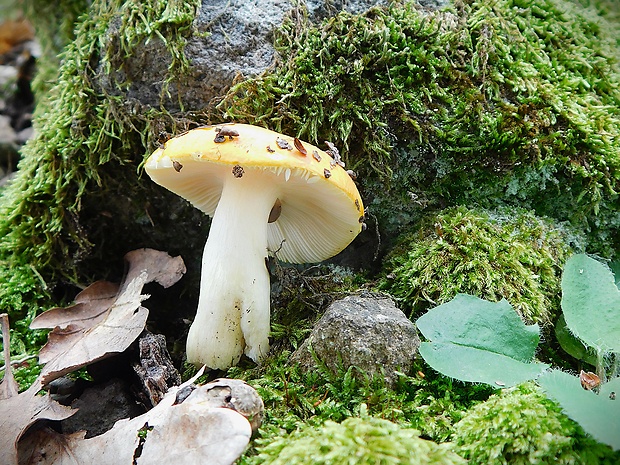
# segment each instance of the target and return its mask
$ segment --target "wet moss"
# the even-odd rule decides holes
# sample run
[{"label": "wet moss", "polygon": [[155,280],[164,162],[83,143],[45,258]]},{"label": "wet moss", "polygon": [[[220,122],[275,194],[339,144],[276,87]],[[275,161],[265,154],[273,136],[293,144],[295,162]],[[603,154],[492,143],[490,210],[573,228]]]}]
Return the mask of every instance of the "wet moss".
[{"label": "wet moss", "polygon": [[[547,220],[539,218],[529,212],[511,209],[495,212],[455,207],[427,217],[418,231],[407,235],[387,258],[384,265],[385,274],[378,285],[399,301],[402,308],[412,316],[432,307],[449,301],[459,293],[465,293],[496,302],[504,297],[526,321],[548,325],[560,312],[560,281],[562,266],[572,251],[570,232]],[[578,237],[572,237],[574,247],[579,248]]]},{"label": "wet moss", "polygon": [[446,444],[440,445],[420,438],[414,429],[401,427],[387,420],[366,416],[351,417],[340,423],[329,421],[317,428],[307,428],[300,432],[286,437],[277,438],[264,445],[254,463],[263,464],[305,464],[312,465],[329,464],[333,465],[354,463],[359,464],[396,463],[406,465],[449,465],[466,464],[465,460],[450,450],[450,446]]},{"label": "wet moss", "polygon": [[469,0],[455,2],[451,9],[426,12],[409,2],[395,2],[387,9],[376,8],[360,17],[343,13],[318,26],[308,24],[301,15],[288,22],[276,42],[283,60],[274,71],[237,85],[220,105],[230,118],[274,127],[318,143],[329,139],[341,147],[348,165],[361,173],[367,203],[391,233],[404,225],[399,220],[415,222],[423,205],[440,207],[473,202],[488,207],[509,204],[535,210],[539,214],[573,222],[588,233],[591,250],[612,257],[620,247],[617,191],[620,186],[619,118],[620,98],[616,25],[599,1],[600,11],[565,0],[503,0],[492,2]]},{"label": "wet moss", "polygon": [[303,370],[289,363],[290,352],[284,351],[274,353],[259,367],[248,368],[236,367],[229,369],[225,376],[243,379],[258,391],[265,404],[265,418],[256,438],[239,463],[256,463],[262,447],[290,434],[296,435],[306,427],[319,427],[327,421],[340,422],[366,411],[370,415],[388,420],[407,428],[414,428],[419,431],[421,437],[438,442],[446,442],[451,437],[454,424],[460,420],[467,409],[487,399],[495,390],[487,386],[467,386],[453,381],[436,373],[421,361],[416,361],[411,374],[402,374],[395,386],[387,387],[381,377],[370,378],[355,367],[344,367],[336,373],[320,365],[314,370]]},{"label": "wet moss", "polygon": [[473,465],[493,463],[510,464],[552,463],[557,464],[615,464],[620,458],[620,453],[595,441],[583,432],[580,426],[564,415],[558,405],[547,399],[531,382],[492,396],[486,401],[471,408],[456,426],[453,440],[457,447],[454,449]]},{"label": "wet moss", "polygon": [[[59,69],[61,64],[61,55],[66,45],[75,39],[75,26],[79,17],[87,11],[89,3],[87,0],[62,0],[55,2],[48,2],[40,0],[25,0],[23,3],[24,13],[36,29],[36,37],[42,49],[41,54],[37,59],[37,72],[34,78],[33,86],[37,94],[41,97],[52,88],[53,83],[57,82]],[[45,99],[39,97],[39,103],[45,104]]]}]

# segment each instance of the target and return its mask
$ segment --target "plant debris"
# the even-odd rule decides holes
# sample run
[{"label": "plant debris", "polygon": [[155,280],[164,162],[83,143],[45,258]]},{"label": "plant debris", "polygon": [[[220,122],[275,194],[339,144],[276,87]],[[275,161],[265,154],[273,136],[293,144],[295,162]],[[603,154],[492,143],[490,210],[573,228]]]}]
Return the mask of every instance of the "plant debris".
[{"label": "plant debris", "polygon": [[149,297],[141,294],[143,285],[154,281],[167,288],[178,281],[185,272],[185,265],[180,257],[171,258],[167,253],[149,249],[140,249],[128,253],[125,258],[129,265],[127,274],[120,286],[104,281],[98,281],[87,288],[76,297],[76,304],[66,308],[54,308],[36,318],[31,325],[31,329],[53,328],[47,343],[42,349],[39,355],[39,362],[45,365],[41,374],[43,385],[74,370],[115,353],[123,352],[143,332],[149,311],[140,303]]}]

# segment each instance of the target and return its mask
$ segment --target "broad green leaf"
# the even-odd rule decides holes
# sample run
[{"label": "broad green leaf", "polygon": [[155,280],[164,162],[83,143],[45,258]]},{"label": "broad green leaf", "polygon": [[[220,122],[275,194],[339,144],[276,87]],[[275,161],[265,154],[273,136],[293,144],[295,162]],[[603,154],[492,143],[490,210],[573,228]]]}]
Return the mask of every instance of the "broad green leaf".
[{"label": "broad green leaf", "polygon": [[581,341],[581,340],[574,336],[568,328],[563,315],[561,315],[555,325],[555,332],[556,338],[562,349],[572,356],[591,365],[595,366],[597,362],[597,358],[594,350],[585,346]]},{"label": "broad green leaf", "polygon": [[539,340],[539,329],[537,325],[526,326],[507,301],[493,303],[465,294],[458,294],[454,299],[431,310],[417,320],[417,327],[430,342],[423,343],[420,348],[420,353],[427,363],[443,374],[464,381],[486,383],[494,387],[503,386],[509,387],[534,378],[547,368],[547,364],[531,363]]},{"label": "broad green leaf", "polygon": [[568,329],[587,345],[603,352],[620,352],[620,292],[615,283],[614,277],[609,267],[583,254],[579,254],[571,257],[566,263],[562,279],[562,307]]},{"label": "broad green leaf", "polygon": [[589,434],[599,442],[609,445],[615,450],[620,450],[620,399],[612,400],[609,395],[612,389],[620,388],[620,382],[617,378],[602,386],[600,394],[582,388],[579,378],[558,370],[552,370],[539,377],[538,382],[548,396],[559,403],[567,416],[575,421]]},{"label": "broad green leaf", "polygon": [[609,265],[611,270],[614,275],[615,281],[616,286],[620,286],[620,260],[612,261]]},{"label": "broad green leaf", "polygon": [[497,388],[514,386],[528,380],[538,377],[549,365],[525,363],[503,355],[485,350],[450,343],[432,342],[423,342],[418,350],[426,362],[436,370],[453,378],[468,382],[482,382]]},{"label": "broad green leaf", "polygon": [[600,388],[599,395],[605,397],[612,399],[616,399],[616,396],[620,395],[620,377],[617,377],[603,384]]}]

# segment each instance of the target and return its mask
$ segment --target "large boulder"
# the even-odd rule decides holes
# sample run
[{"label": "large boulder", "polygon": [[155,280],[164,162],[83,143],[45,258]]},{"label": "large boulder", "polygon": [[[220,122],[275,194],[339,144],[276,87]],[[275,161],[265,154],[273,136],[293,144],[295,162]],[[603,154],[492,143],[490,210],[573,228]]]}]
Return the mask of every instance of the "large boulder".
[{"label": "large boulder", "polygon": [[[124,56],[120,67],[112,72],[105,65],[100,68],[98,84],[109,94],[121,94],[140,107],[159,107],[162,96],[169,110],[178,111],[181,107],[192,110],[200,110],[217,102],[237,80],[254,77],[267,70],[278,57],[274,45],[274,33],[293,12],[294,5],[288,0],[264,0],[259,2],[246,0],[203,0],[191,27],[192,33],[187,38],[183,52],[190,65],[179,80],[168,81],[173,60],[179,60],[170,53],[169,44],[156,37],[137,44],[132,56]],[[352,13],[362,13],[375,5],[386,4],[385,0],[364,0],[331,2],[319,0],[307,2],[308,17],[316,22],[344,11]],[[119,18],[111,22],[107,37],[114,44],[123,27],[123,22]],[[127,83],[127,89],[118,88],[118,82]]]}]

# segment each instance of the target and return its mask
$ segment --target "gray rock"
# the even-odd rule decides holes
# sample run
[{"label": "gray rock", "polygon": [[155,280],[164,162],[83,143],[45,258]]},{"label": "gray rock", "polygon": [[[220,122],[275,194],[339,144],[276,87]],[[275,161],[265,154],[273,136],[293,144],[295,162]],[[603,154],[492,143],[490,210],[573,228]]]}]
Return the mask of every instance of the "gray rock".
[{"label": "gray rock", "polygon": [[[236,79],[253,77],[263,72],[274,63],[276,52],[273,46],[273,34],[294,6],[289,0],[204,0],[192,28],[194,33],[188,40],[184,52],[191,65],[190,69],[180,82],[170,82],[166,90],[169,96],[164,100],[168,109],[178,110],[180,101],[185,108],[198,109],[205,108],[216,99],[224,95]],[[159,107],[171,59],[168,51],[161,40],[153,38],[146,43],[138,45],[131,57],[123,59],[122,66],[110,76],[100,69],[98,85],[108,93],[116,96],[120,92],[116,83],[131,83],[123,96],[135,107],[133,111],[140,112],[144,106]],[[355,13],[360,13],[377,4],[384,4],[386,0],[329,1],[312,0],[308,2],[309,17],[317,21],[336,14],[343,9]],[[120,29],[120,23],[114,21],[108,32],[108,41],[113,45]]]},{"label": "gray rock", "polygon": [[[100,69],[98,85],[107,92],[115,95],[120,93],[116,82],[130,82],[124,94],[128,102],[133,102],[136,111],[141,111],[142,105],[159,107],[160,97],[167,94],[164,100],[169,109],[178,110],[180,101],[185,108],[198,109],[207,107],[212,100],[223,95],[237,76],[250,77],[260,73],[273,63],[275,51],[271,39],[274,29],[283,21],[285,14],[293,8],[288,0],[203,0],[197,16],[192,26],[193,35],[188,38],[183,52],[190,63],[190,69],[183,77],[181,82],[173,81],[166,85],[171,57],[164,43],[156,37],[137,46],[130,57],[123,59],[122,67],[110,75]],[[114,21],[108,32],[108,41],[114,45],[121,26],[120,21]]]},{"label": "gray rock", "polygon": [[316,21],[318,21],[335,15],[342,11],[345,11],[352,14],[360,14],[377,5],[386,5],[390,2],[387,0],[307,0],[306,4],[310,18]]},{"label": "gray rock", "polygon": [[339,366],[346,368],[353,366],[360,368],[370,376],[382,374],[387,384],[391,386],[397,379],[397,371],[407,372],[411,367],[421,342],[414,324],[396,307],[391,299],[367,294],[347,297],[333,303],[315,326],[308,338],[293,355],[291,361],[311,370],[316,364],[309,347],[330,370],[336,372]]}]

